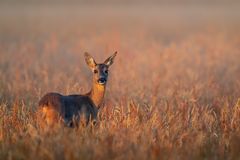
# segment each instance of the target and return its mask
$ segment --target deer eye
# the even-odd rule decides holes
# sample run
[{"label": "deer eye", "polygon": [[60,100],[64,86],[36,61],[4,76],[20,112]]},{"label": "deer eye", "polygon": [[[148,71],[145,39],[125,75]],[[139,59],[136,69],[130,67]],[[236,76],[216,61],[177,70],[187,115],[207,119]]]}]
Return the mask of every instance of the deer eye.
[{"label": "deer eye", "polygon": [[108,74],[108,70],[105,70],[105,74]]},{"label": "deer eye", "polygon": [[98,70],[94,69],[94,73],[98,73]]}]

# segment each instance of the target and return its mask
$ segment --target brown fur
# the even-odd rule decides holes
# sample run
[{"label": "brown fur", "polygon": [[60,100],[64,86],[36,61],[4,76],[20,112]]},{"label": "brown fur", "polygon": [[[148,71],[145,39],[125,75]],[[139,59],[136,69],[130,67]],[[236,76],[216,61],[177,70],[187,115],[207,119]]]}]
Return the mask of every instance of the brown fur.
[{"label": "brown fur", "polygon": [[104,97],[106,85],[108,74],[108,70],[109,66],[113,63],[113,60],[116,55],[116,53],[112,56],[107,59],[103,64],[97,64],[93,58],[86,52],[85,57],[86,62],[93,72],[93,83],[92,88],[90,92],[84,95],[69,95],[65,96],[58,93],[48,93],[44,96],[43,96],[39,102],[39,108],[40,118],[48,125],[53,125],[59,122],[64,124],[70,127],[78,126],[79,122],[83,122],[87,124],[90,122],[88,121],[96,122],[97,120],[98,109],[101,107]]}]

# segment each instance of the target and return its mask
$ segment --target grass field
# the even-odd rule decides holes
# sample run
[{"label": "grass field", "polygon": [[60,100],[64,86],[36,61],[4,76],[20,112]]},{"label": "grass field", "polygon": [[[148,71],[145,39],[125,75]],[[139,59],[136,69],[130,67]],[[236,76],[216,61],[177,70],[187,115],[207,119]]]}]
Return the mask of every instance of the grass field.
[{"label": "grass field", "polygon": [[[14,6],[2,5],[0,11],[0,159],[4,160],[47,159],[120,159],[212,159],[218,160],[225,159],[240,159],[240,13],[237,6],[213,8],[189,7],[139,7],[95,7],[60,6],[51,8],[46,6]],[[97,62],[102,62],[115,51],[119,52],[110,71],[110,78],[108,82],[104,105],[99,111],[99,123],[96,127],[89,126],[85,128],[73,129],[58,127],[54,128],[41,128],[38,124],[35,114],[39,99],[46,93],[52,91],[64,94],[86,93],[91,87],[91,73],[84,61],[83,54],[86,50],[96,58]]]}]

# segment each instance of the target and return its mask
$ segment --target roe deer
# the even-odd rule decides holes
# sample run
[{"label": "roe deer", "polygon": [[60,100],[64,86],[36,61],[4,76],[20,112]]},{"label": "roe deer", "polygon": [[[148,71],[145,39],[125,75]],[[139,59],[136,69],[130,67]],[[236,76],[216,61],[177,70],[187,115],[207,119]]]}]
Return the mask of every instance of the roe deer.
[{"label": "roe deer", "polygon": [[114,57],[118,54],[116,52],[104,61],[104,63],[97,64],[94,59],[87,53],[85,53],[85,61],[92,71],[93,75],[92,88],[89,92],[83,95],[62,95],[58,93],[48,93],[44,96],[43,96],[39,102],[39,107],[41,116],[48,125],[52,125],[60,120],[64,124],[69,127],[73,127],[78,126],[79,121],[83,119],[86,124],[88,124],[90,120],[95,123],[97,120],[98,109],[99,109],[103,101],[107,81],[108,77],[108,70],[109,66],[113,64]]}]

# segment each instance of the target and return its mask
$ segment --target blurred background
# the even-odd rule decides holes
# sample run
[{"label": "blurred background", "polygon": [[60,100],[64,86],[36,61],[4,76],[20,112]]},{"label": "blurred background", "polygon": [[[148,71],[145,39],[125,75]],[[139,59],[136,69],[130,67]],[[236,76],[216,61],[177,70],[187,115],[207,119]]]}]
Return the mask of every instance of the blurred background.
[{"label": "blurred background", "polygon": [[213,27],[224,30],[228,29],[230,30],[239,28],[240,14],[240,2],[236,0],[219,0],[205,1],[185,0],[177,1],[173,0],[167,1],[162,0],[158,1],[154,0],[146,1],[142,0],[122,1],[118,0],[110,1],[99,1],[95,0],[87,1],[76,1],[72,0],[68,1],[43,1],[25,0],[21,1],[13,0],[5,1],[1,0],[0,5],[0,11],[1,35],[7,34],[9,30],[12,31],[12,35],[19,31],[26,32],[30,29],[38,31],[39,30],[43,30],[47,32],[59,31],[64,32],[76,30],[80,32],[87,28],[87,29],[91,28],[98,33],[104,31],[115,31],[122,34],[126,34],[130,36],[129,33],[137,30],[148,29],[155,37],[162,36],[166,34],[171,35],[179,35],[187,33],[192,30],[201,29],[209,29]]},{"label": "blurred background", "polygon": [[[63,0],[0,0],[0,159],[131,159],[239,159],[240,147],[240,20],[240,1],[228,0],[132,0],[87,0],[83,1]],[[84,94],[91,89],[92,82],[91,78],[92,74],[85,62],[83,54],[87,51],[92,55],[97,62],[102,62],[117,50],[118,54],[109,70],[109,78],[103,107],[99,111],[99,126],[67,130],[67,128],[45,130],[37,125],[36,111],[39,99],[48,92],[57,92],[63,94]]]},{"label": "blurred background", "polygon": [[90,79],[91,75],[83,59],[83,54],[86,50],[95,57],[99,63],[116,51],[120,52],[114,65],[109,87],[116,95],[112,97],[106,96],[113,100],[120,99],[124,96],[141,100],[145,97],[146,101],[155,96],[159,99],[173,95],[177,89],[186,89],[191,92],[192,88],[200,88],[205,91],[198,92],[200,98],[210,99],[217,95],[225,95],[234,94],[237,98],[236,89],[239,85],[239,71],[240,11],[240,2],[232,0],[192,1],[188,0],[174,1],[157,1],[153,0],[147,1],[140,0],[124,1],[117,0],[111,1],[99,1],[95,0],[87,1],[43,1],[26,0],[20,1],[14,0],[0,1],[0,45],[1,85],[3,86],[2,97],[26,97],[26,90],[30,97],[39,97],[48,91],[55,91],[65,93],[86,92],[91,86]]}]

